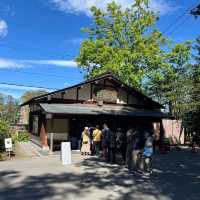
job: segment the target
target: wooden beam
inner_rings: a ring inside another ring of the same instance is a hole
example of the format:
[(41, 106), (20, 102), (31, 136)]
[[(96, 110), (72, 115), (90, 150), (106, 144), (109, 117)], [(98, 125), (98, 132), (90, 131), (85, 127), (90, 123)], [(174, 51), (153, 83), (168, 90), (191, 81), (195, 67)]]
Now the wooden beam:
[(76, 96), (76, 101), (78, 101), (79, 97), (79, 87), (77, 87)]
[(109, 85), (99, 84), (92, 84), (95, 86), (99, 86), (105, 89), (106, 88), (112, 88), (116, 89), (118, 87), (116, 86)]

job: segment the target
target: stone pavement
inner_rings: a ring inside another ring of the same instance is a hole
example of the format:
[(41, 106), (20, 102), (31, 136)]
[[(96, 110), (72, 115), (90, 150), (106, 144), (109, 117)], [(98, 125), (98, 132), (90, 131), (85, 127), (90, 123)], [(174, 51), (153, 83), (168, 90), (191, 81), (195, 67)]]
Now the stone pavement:
[(73, 164), (68, 166), (61, 166), (58, 156), (50, 156), (27, 159), (15, 160), (0, 162), (0, 200), (25, 200), (23, 199), (31, 200), (62, 200), (83, 200), (87, 199), (102, 200), (172, 200), (200, 200), (200, 154), (193, 154), (186, 149), (178, 151), (172, 151), (165, 155), (156, 156), (154, 162), (154, 173), (151, 178), (147, 179), (129, 174), (123, 166), (108, 164), (98, 160), (97, 158), (90, 158), (83, 160), (79, 154), (73, 154)]

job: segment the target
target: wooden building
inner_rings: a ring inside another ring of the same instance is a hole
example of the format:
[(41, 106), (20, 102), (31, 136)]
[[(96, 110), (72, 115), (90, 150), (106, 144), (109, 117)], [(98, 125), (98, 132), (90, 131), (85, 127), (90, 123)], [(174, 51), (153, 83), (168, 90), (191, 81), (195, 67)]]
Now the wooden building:
[[(162, 118), (166, 118), (166, 115), (160, 111), (163, 106), (159, 104), (135, 89), (123, 83), (111, 73), (107, 73), (102, 75), (70, 87), (66, 88), (43, 95), (37, 97), (26, 102), (21, 106), (29, 105), (30, 109), (29, 118), (29, 130), (31, 134), (39, 138), (39, 140), (43, 147), (50, 147), (55, 149), (59, 148), (60, 143), (67, 140), (72, 142), (72, 148), (78, 148), (78, 141), (80, 140), (82, 129), (83, 131), (84, 126), (94, 126), (98, 124), (102, 125), (105, 121), (109, 126), (113, 130), (119, 127), (126, 131), (128, 127), (137, 125), (146, 126), (153, 123), (158, 123), (159, 127), (161, 127)], [(54, 146), (50, 145), (50, 141), (53, 141)]]

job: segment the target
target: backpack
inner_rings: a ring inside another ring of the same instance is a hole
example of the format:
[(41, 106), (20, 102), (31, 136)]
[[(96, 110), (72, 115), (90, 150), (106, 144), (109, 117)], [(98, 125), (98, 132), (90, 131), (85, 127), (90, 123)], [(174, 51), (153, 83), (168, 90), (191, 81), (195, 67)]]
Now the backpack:
[(143, 155), (146, 157), (151, 157), (153, 154), (153, 147), (144, 147)]

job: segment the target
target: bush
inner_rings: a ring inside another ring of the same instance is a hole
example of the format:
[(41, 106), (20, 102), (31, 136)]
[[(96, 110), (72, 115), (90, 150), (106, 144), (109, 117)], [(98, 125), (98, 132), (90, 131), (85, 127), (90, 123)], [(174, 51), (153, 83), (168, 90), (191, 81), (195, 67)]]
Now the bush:
[(11, 128), (8, 122), (2, 119), (0, 119), (0, 152), (4, 151), (5, 148), (4, 143), (4, 139), (7, 137), (11, 137)]
[(19, 133), (18, 131), (18, 141), (21, 142), (28, 142), (30, 140), (30, 136), (28, 132), (24, 131), (20, 131)]
[(0, 152), (0, 161), (4, 161), (6, 158), (5, 159), (5, 154), (4, 154)]

